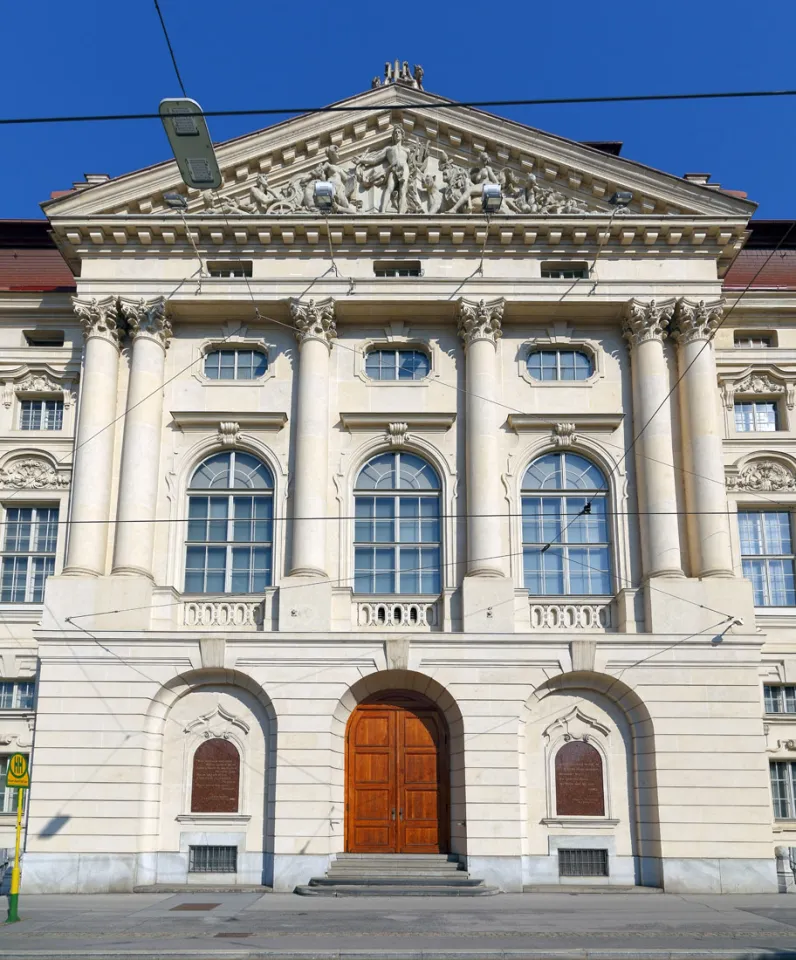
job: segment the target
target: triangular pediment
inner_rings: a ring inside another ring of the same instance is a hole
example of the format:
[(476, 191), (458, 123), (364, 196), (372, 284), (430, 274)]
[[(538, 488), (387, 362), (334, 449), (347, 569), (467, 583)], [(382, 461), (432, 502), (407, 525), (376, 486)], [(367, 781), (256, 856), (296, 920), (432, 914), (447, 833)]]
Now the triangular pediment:
[(394, 85), (373, 89), (334, 106), (330, 111), (305, 115), (218, 145), (216, 151), (224, 182), (216, 196), (185, 188), (173, 160), (78, 191), (42, 205), (50, 218), (173, 215), (162, 199), (165, 192), (180, 191), (188, 201), (187, 215), (207, 215), (260, 217), (319, 216), (312, 199), (314, 182), (323, 178), (336, 186), (332, 217), (379, 214), (426, 216), (479, 214), (484, 182), (499, 182), (504, 200), (499, 215), (537, 217), (606, 214), (613, 210), (608, 200), (617, 191), (629, 191), (633, 196), (624, 216), (661, 216), (750, 217), (755, 204), (548, 133), (471, 108), (458, 106), (423, 90)]

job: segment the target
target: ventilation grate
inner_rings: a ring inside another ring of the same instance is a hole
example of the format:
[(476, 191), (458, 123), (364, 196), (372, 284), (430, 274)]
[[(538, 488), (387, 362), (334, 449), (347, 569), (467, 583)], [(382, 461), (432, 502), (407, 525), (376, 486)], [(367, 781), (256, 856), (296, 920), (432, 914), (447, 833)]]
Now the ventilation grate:
[(559, 877), (600, 877), (609, 875), (608, 864), (608, 851), (604, 849), (559, 849)]
[(189, 873), (237, 873), (237, 846), (189, 846)]

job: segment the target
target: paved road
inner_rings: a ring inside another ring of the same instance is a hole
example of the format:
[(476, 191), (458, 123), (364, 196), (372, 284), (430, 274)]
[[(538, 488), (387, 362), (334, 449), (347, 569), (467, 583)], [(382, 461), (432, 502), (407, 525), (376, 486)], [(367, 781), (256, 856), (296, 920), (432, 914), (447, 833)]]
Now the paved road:
[(396, 960), (402, 957), (466, 957), (476, 960), (530, 957), (584, 958), (643, 957), (656, 960), (696, 957), (796, 960), (796, 896), (694, 896), (607, 894), (509, 894), (466, 900), (419, 898), (320, 899), (268, 893), (210, 894), (22, 895), (20, 907), (23, 922), (0, 928), (0, 958), (112, 958), (224, 958), (337, 958), (347, 956)]

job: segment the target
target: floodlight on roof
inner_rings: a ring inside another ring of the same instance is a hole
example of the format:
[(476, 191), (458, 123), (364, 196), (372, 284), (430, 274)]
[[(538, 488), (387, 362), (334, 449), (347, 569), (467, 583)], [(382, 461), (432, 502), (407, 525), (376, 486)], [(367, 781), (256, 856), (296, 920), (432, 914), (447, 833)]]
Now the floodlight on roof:
[(482, 193), (482, 208), (485, 213), (497, 213), (500, 209), (502, 202), (502, 191), (500, 185), (494, 183), (488, 182), (483, 184)]
[(168, 98), (160, 102), (159, 112), (182, 178), (187, 185), (197, 190), (207, 190), (216, 189), (222, 185), (222, 179), (208, 127), (200, 106), (196, 101), (186, 98)]
[(633, 195), (631, 191), (616, 191), (609, 200), (609, 203), (617, 207), (627, 207), (630, 203), (632, 201)]
[(181, 210), (185, 210), (188, 205), (187, 198), (181, 194), (176, 192), (167, 192), (162, 196), (166, 205), (174, 209)]
[(316, 181), (314, 185), (314, 201), (317, 208), (323, 211), (328, 211), (332, 209), (335, 193), (334, 183), (326, 181)]

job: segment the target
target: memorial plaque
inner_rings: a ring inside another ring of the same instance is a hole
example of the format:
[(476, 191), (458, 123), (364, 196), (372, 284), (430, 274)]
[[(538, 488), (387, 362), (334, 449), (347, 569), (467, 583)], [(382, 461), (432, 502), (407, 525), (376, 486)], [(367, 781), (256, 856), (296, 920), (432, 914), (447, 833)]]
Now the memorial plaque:
[(605, 812), (602, 759), (598, 750), (584, 741), (571, 741), (563, 746), (558, 752), (555, 759), (556, 800), (556, 812), (558, 816), (604, 816)]
[(201, 744), (194, 754), (191, 805), (191, 813), (238, 813), (240, 767), (240, 757), (236, 748), (231, 742), (221, 739), (210, 739)]

